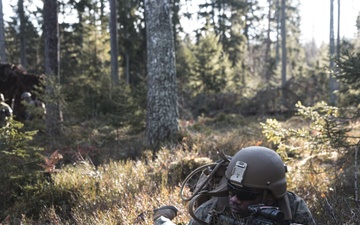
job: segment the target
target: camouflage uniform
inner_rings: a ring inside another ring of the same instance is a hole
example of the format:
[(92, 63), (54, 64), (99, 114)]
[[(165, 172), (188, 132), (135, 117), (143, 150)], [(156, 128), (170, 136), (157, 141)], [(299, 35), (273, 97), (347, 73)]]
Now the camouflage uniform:
[[(291, 223), (309, 225), (314, 225), (316, 224), (308, 207), (304, 200), (293, 192), (287, 192), (288, 198), (289, 198), (290, 206), (292, 214), (292, 218)], [(205, 221), (208, 216), (214, 202), (213, 200), (209, 200), (203, 204), (198, 207), (195, 212), (199, 219)], [(161, 217), (155, 221), (155, 225), (173, 225), (175, 224), (165, 217)], [(188, 225), (200, 225), (198, 222), (193, 219), (192, 218)], [(222, 214), (229, 216), (231, 215), (229, 209), (225, 209), (225, 210)], [(242, 222), (246, 223), (246, 218), (244, 218)], [(220, 225), (220, 222), (213, 225)]]
[[(270, 192), (272, 198), (270, 202), (275, 198), (277, 205), (283, 213), (283, 220), (277, 223), (286, 224), (297, 224), (314, 225), (315, 223), (309, 210), (304, 200), (295, 194), (286, 190), (286, 175), (287, 169), (280, 156), (274, 150), (261, 146), (249, 146), (238, 151), (230, 160), (228, 164), (222, 181), (211, 192), (203, 188), (204, 193), (209, 195), (217, 193), (217, 196), (225, 196), (223, 197), (215, 197), (204, 203), (197, 208), (194, 213), (190, 211), (190, 213), (193, 217), (188, 225), (200, 225), (199, 220), (210, 225), (251, 224), (264, 224), (264, 218), (258, 218), (254, 215), (243, 217), (239, 215), (233, 215), (229, 206), (231, 204), (240, 204), (241, 199), (249, 202), (244, 202), (244, 207), (250, 204), (258, 204), (262, 195), (262, 202), (266, 202), (270, 199), (266, 192), (261, 192), (258, 190), (265, 190)], [(196, 202), (197, 198), (193, 198), (189, 203), (190, 208)], [(169, 221), (161, 223), (161, 221), (155, 225), (171, 225)], [(239, 211), (239, 207), (235, 207), (235, 211)], [(230, 193), (226, 197), (226, 191)]]
[(26, 108), (25, 113), (25, 119), (27, 120), (40, 119), (44, 119), (44, 118), (46, 114), (46, 108), (44, 102), (41, 101), (37, 99), (33, 100), (31, 96), (32, 96), (30, 92), (24, 92), (21, 96), (21, 100), (22, 100)]
[(3, 127), (9, 125), (6, 122), (6, 118), (7, 118), (13, 115), (11, 107), (3, 101), (1, 101), (0, 104), (0, 126)]

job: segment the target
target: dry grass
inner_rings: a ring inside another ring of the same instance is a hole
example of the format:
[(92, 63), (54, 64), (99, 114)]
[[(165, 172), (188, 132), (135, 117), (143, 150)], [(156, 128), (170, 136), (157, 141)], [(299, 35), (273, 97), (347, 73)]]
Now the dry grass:
[[(170, 173), (173, 169), (174, 162), (191, 162), (192, 158), (207, 157), (213, 160), (217, 159), (216, 151), (223, 151), (227, 154), (231, 155), (241, 148), (252, 145), (262, 145), (273, 147), (262, 135), (258, 119), (237, 120), (237, 123), (227, 123), (230, 119), (226, 117), (213, 119), (202, 118), (195, 123), (184, 122), (182, 128), (184, 139), (180, 144), (165, 147), (158, 152), (157, 157), (153, 162), (151, 151), (142, 151), (142, 156), (135, 160), (110, 160), (106, 163), (95, 166), (87, 160), (79, 161), (75, 164), (64, 166), (59, 172), (52, 175), (52, 183), (44, 194), (48, 199), (37, 218), (24, 215), (20, 218), (12, 220), (25, 225), (30, 224), (115, 224), (123, 225), (138, 224), (152, 224), (152, 212), (154, 208), (165, 205), (174, 205), (180, 209), (178, 216), (174, 219), (174, 223), (185, 224), (190, 220), (185, 203), (179, 198), (179, 188), (182, 180), (187, 173), (185, 167), (192, 167), (184, 163), (179, 173)], [(348, 170), (353, 171), (352, 165), (344, 166), (343, 155), (337, 154), (319, 153), (311, 154), (309, 147), (298, 141), (294, 143), (301, 151), (298, 157), (285, 159), (289, 167), (288, 179), (289, 189), (299, 193), (309, 204), (319, 224), (335, 224), (331, 215), (342, 215), (337, 222), (344, 221), (360, 221), (351, 213), (357, 213), (352, 200), (340, 190), (338, 184), (334, 182), (341, 176), (345, 176), (343, 172)], [(359, 126), (353, 126), (352, 135), (359, 135)], [(292, 124), (299, 126), (300, 121), (291, 120), (290, 123), (285, 123), (288, 127)], [(331, 204), (337, 208), (329, 211)], [(348, 211), (348, 216), (344, 216), (344, 209)], [(348, 163), (353, 164), (353, 160), (348, 159)], [(344, 208), (344, 204), (348, 204), (348, 208)], [(336, 196), (335, 192), (343, 195)]]

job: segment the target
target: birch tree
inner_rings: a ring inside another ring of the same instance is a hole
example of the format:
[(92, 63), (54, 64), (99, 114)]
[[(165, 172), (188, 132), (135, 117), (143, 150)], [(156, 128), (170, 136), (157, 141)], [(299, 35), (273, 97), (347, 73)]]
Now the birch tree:
[(155, 151), (162, 142), (171, 141), (175, 141), (178, 133), (178, 112), (177, 103), (178, 99), (177, 94), (176, 73), (175, 64), (175, 51), (173, 29), (170, 11), (167, 0), (145, 0), (145, 13), (147, 44), (147, 81), (148, 85), (147, 100), (146, 135), (147, 142)]

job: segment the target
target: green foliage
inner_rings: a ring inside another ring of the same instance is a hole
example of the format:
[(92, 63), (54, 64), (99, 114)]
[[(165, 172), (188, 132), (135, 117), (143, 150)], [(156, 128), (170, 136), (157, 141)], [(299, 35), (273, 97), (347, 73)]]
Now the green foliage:
[(179, 44), (177, 45), (176, 52), (176, 72), (177, 78), (179, 82), (179, 89), (180, 93), (184, 93), (186, 95), (185, 96), (190, 94), (192, 90), (191, 91), (191, 87), (189, 84), (191, 77), (194, 73), (194, 67), (196, 59), (193, 51), (194, 47), (194, 46), (188, 38), (186, 38), (186, 39), (182, 41), (178, 40)]
[(345, 52), (337, 62), (338, 69), (334, 75), (341, 83), (339, 92), (343, 95), (342, 100), (346, 105), (350, 105), (352, 106), (359, 107), (360, 103), (360, 53), (355, 53)]
[(138, 86), (131, 89), (130, 87), (122, 82), (119, 86), (110, 87), (109, 77), (93, 75), (93, 79), (83, 76), (73, 79), (78, 81), (73, 83), (73, 86), (67, 89), (66, 100), (72, 104), (67, 104), (65, 108), (65, 113), (69, 115), (73, 118), (79, 118), (86, 119), (93, 118), (102, 119), (105, 124), (109, 124), (115, 127), (123, 127), (131, 124), (135, 130), (143, 129), (145, 116), (145, 94), (146, 88)]
[(29, 197), (29, 187), (31, 190), (31, 185), (37, 182), (38, 172), (42, 169), (38, 164), (42, 162), (43, 160), (41, 153), (43, 149), (34, 143), (33, 138), (36, 133), (35, 131), (22, 131), (23, 124), (10, 118), (9, 121), (9, 126), (0, 128), (0, 177), (1, 181), (0, 188), (0, 197), (2, 203), (0, 209), (0, 218), (2, 218), (9, 213), (24, 213), (25, 208), (19, 207), (18, 212), (13, 212), (11, 209), (14, 205), (23, 203), (27, 201), (27, 197)]
[(298, 114), (306, 119), (310, 119), (312, 122), (310, 125), (310, 129), (312, 129), (313, 134), (315, 134), (314, 138), (313, 143), (319, 147), (316, 148), (321, 149), (321, 146), (328, 146), (335, 149), (339, 149), (344, 147), (348, 147), (347, 138), (348, 138), (347, 133), (349, 131), (347, 127), (347, 122), (338, 117), (340, 116), (339, 108), (327, 105), (325, 102), (320, 102), (311, 107), (305, 107), (299, 102), (296, 106), (298, 109)]
[(15, 13), (16, 11), (16, 16), (11, 17), (11, 21), (7, 23), (5, 34), (6, 38), (6, 42), (7, 62), (14, 63), (19, 63), (20, 53), (20, 44), (22, 40), (24, 43), (24, 51), (25, 60), (27, 64), (22, 66), (29, 71), (36, 71), (40, 69), (42, 65), (38, 60), (43, 58), (43, 52), (39, 50), (39, 46), (42, 41), (39, 32), (39, 28), (33, 24), (40, 21), (35, 21), (42, 16), (38, 15), (39, 11), (34, 10), (30, 15), (26, 13), (29, 10), (25, 8), (25, 12), (23, 23), (24, 24), (20, 24), (19, 13), (18, 7), (13, 9)]
[[(313, 213), (320, 220), (336, 224), (342, 223), (349, 224), (357, 224), (360, 220), (356, 217), (351, 217), (344, 216), (348, 211), (358, 212), (358, 208), (353, 198), (353, 191), (358, 192), (356, 188), (358, 184), (353, 181), (349, 183), (353, 176), (352, 172), (357, 169), (350, 166), (353, 161), (353, 149), (350, 140), (350, 128), (348, 120), (344, 119), (340, 117), (341, 113), (339, 108), (327, 105), (325, 102), (320, 102), (310, 107), (305, 107), (299, 102), (296, 106), (298, 110), (297, 116), (289, 120), (282, 124), (276, 120), (267, 120), (266, 123), (261, 123), (264, 135), (269, 141), (276, 145), (275, 149), (281, 154), (289, 166), (288, 179), (288, 185), (289, 189), (296, 189), (302, 196), (308, 196), (308, 201), (313, 209)], [(305, 195), (310, 192), (313, 194)]]
[(195, 51), (196, 65), (195, 63), (194, 73), (192, 77), (191, 85), (195, 94), (204, 93), (211, 94), (223, 92), (226, 92), (226, 89), (230, 81), (231, 75), (231, 65), (228, 59), (228, 55), (224, 52), (218, 36), (214, 32), (208, 31), (201, 39), (200, 37), (199, 43), (196, 47)]
[[(323, 59), (321, 55), (315, 58), (315, 62), (311, 62), (309, 56), (308, 59), (311, 66), (309, 67), (304, 67), (304, 71), (296, 77), (295, 82), (291, 83), (288, 89), (292, 92), (297, 95), (302, 103), (306, 105), (312, 105), (318, 102), (324, 101), (328, 99), (328, 84), (329, 80), (327, 67), (328, 61)], [(324, 50), (321, 51), (317, 54), (324, 54)]]
[[(329, 106), (324, 102), (320, 102), (311, 107), (306, 107), (301, 104), (299, 101), (296, 105), (298, 111), (297, 115), (306, 120), (308, 124), (304, 124), (304, 126), (299, 128), (282, 128), (280, 123), (276, 120), (272, 119), (268, 119), (265, 123), (261, 123), (263, 133), (268, 140), (277, 146), (281, 152), (293, 155), (298, 155), (302, 148), (309, 149), (316, 153), (324, 151), (330, 151), (334, 149), (341, 149), (348, 146), (347, 140), (348, 136), (347, 137), (348, 128), (346, 127), (347, 123), (339, 119), (339, 110), (337, 107)], [(299, 140), (301, 140), (302, 146), (295, 146), (299, 144)]]

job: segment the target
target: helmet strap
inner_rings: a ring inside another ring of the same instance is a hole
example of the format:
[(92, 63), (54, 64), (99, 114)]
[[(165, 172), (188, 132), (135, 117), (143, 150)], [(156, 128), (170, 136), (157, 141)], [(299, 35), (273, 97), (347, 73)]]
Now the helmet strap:
[(266, 190), (263, 190), (263, 194), (262, 198), (261, 203), (266, 204), (268, 200), (267, 198), (268, 194), (268, 190), (264, 189)]
[(261, 200), (262, 204), (267, 205), (274, 205), (275, 203), (275, 199), (271, 192), (269, 194), (269, 190), (265, 189), (263, 192), (262, 201)]

